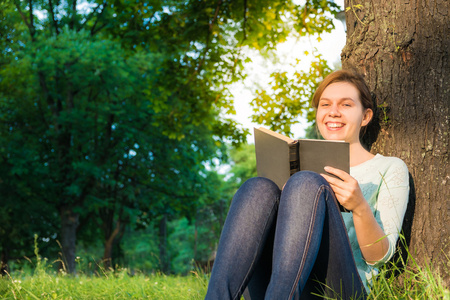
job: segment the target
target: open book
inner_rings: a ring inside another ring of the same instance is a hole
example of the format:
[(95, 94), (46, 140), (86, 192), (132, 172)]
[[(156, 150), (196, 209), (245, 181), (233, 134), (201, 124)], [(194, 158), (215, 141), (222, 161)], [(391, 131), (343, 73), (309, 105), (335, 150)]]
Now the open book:
[[(277, 184), (281, 190), (282, 188), (291, 175), (299, 171), (307, 170), (319, 173), (326, 173), (324, 169), (325, 166), (333, 167), (349, 173), (350, 168), (349, 163), (349, 143), (342, 141), (319, 140), (305, 139), (295, 140), (267, 129), (259, 127), (254, 129), (255, 139), (255, 147), (258, 176), (269, 178)], [(339, 204), (341, 211), (346, 210)], [(331, 176), (335, 176), (328, 173)]]

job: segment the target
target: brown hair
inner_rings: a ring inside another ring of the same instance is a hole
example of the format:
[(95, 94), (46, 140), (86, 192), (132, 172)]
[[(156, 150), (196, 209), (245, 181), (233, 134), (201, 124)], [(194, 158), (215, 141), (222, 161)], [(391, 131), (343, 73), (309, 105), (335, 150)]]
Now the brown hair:
[[(360, 140), (364, 136), (369, 126), (376, 117), (376, 112), (374, 108), (374, 105), (370, 91), (364, 80), (363, 76), (355, 71), (347, 70), (338, 70), (330, 74), (320, 83), (313, 96), (312, 101), (312, 106), (317, 109), (319, 102), (321, 96), (323, 92), (330, 84), (340, 82), (346, 82), (351, 84), (358, 90), (360, 101), (364, 109), (365, 110), (370, 108), (373, 112), (373, 116), (369, 123), (361, 129), (360, 134)], [(367, 142), (369, 149), (372, 142)]]
[(361, 103), (364, 109), (370, 109), (374, 112), (374, 107), (370, 91), (365, 82), (363, 77), (359, 74), (353, 71), (347, 70), (338, 70), (328, 75), (319, 85), (313, 96), (312, 101), (312, 106), (317, 109), (319, 102), (321, 96), (326, 87), (333, 83), (340, 82), (347, 82), (351, 84), (358, 90)]

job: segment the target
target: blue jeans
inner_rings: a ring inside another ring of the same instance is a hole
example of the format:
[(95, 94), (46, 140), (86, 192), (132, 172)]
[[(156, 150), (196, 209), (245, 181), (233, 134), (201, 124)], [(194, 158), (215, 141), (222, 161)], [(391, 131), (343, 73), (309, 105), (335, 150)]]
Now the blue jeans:
[(243, 184), (235, 194), (221, 235), (216, 258), (213, 267), (206, 297), (207, 300), (226, 299), (239, 299), (248, 286), (244, 296), (246, 300), (269, 299), (281, 300), (300, 299), (322, 299), (321, 295), (334, 299), (365, 299), (366, 295), (363, 284), (358, 274), (345, 226), (331, 187), (323, 177), (313, 172), (303, 171), (295, 174), (290, 178), (281, 192), (277, 185), (268, 179), (260, 177), (250, 179)]

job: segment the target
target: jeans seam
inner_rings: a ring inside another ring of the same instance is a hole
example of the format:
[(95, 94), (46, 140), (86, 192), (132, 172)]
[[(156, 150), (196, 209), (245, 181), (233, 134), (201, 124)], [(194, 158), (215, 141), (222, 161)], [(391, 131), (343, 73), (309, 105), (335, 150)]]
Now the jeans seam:
[(307, 254), (310, 245), (312, 233), (311, 235), (311, 229), (316, 219), (316, 213), (318, 205), (318, 203), (317, 199), (324, 187), (322, 184), (317, 191), (314, 202), (315, 203), (313, 211), (313, 217), (310, 222), (309, 227), (306, 246), (305, 245), (305, 250), (303, 254), (300, 266), (295, 280), (290, 293), (288, 299), (292, 298), (294, 294), (299, 281), (304, 267)]
[[(366, 293), (364, 285), (360, 276), (359, 275), (358, 268), (357, 268), (355, 259), (353, 254), (353, 250), (348, 236), (347, 230), (346, 231), (346, 241), (348, 244), (352, 255), (351, 255), (354, 265), (356, 269), (356, 274), (362, 287), (363, 287), (363, 293)], [(343, 228), (347, 229), (346, 228), (346, 227), (341, 215), (341, 218), (339, 218), (342, 224)], [(339, 208), (336, 202), (338, 201), (336, 198), (336, 201), (333, 201), (336, 208), (339, 210)], [(328, 187), (327, 188), (328, 190)]]
[[(246, 282), (249, 276), (250, 271), (254, 265), (256, 260), (257, 253), (256, 252), (252, 259), (252, 262), (246, 274), (243, 279), (243, 281), (239, 287), (236, 293), (233, 297), (233, 300), (240, 299), (240, 297), (243, 292), (244, 281), (245, 282)], [(267, 228), (269, 222), (270, 216), (275, 208), (277, 207), (279, 201), (279, 197), (277, 195), (277, 200), (273, 203), (272, 208), (269, 212), (267, 217), (266, 220), (263, 232), (264, 233)], [(258, 244), (258, 248), (260, 246), (262, 241), (262, 236)], [(263, 250), (264, 249), (260, 250), (263, 251)]]

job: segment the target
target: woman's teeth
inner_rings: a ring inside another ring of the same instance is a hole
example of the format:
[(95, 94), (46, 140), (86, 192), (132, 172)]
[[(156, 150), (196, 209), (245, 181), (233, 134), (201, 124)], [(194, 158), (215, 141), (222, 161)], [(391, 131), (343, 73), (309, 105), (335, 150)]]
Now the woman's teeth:
[(344, 126), (344, 124), (340, 123), (327, 123), (327, 126), (331, 128), (340, 128)]

